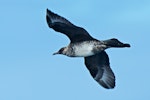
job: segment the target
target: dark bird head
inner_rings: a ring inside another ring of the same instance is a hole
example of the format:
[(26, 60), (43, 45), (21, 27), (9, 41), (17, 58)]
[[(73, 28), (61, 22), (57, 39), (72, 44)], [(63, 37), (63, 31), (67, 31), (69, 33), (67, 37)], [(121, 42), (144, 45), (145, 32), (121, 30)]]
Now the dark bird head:
[(53, 55), (59, 54), (63, 54), (64, 56), (66, 49), (66, 47), (62, 47), (58, 52), (53, 53)]

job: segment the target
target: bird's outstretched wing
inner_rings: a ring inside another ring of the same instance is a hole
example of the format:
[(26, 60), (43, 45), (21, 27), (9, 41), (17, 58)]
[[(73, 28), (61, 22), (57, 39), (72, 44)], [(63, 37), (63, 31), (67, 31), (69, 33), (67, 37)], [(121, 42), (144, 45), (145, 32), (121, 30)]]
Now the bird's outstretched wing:
[(74, 25), (66, 19), (58, 15), (47, 9), (46, 19), (49, 27), (53, 29), (58, 32), (60, 32), (68, 36), (68, 37), (72, 43), (75, 42), (79, 42), (88, 40), (92, 40), (93, 39), (86, 30), (80, 27)]
[(108, 56), (105, 51), (103, 51), (95, 55), (87, 57), (85, 57), (85, 64), (93, 78), (102, 86), (105, 88), (110, 89), (115, 87), (115, 77), (113, 72), (110, 67), (109, 60)]

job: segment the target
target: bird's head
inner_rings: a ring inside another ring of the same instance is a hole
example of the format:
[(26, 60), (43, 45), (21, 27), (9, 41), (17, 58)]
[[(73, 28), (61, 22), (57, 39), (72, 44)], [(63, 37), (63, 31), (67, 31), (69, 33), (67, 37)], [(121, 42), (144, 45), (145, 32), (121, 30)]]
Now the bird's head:
[(54, 55), (58, 54), (62, 54), (65, 55), (65, 51), (66, 47), (62, 47), (60, 50), (52, 54)]

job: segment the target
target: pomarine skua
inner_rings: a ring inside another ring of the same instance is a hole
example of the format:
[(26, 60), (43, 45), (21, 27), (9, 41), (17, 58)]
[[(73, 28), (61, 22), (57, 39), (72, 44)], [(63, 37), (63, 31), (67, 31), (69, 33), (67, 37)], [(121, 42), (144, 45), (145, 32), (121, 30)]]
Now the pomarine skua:
[(68, 46), (64, 47), (63, 47), (57, 52), (52, 55), (60, 54), (65, 55), (71, 57), (84, 57), (85, 64), (91, 75), (100, 85), (107, 89), (111, 89), (115, 87), (115, 76), (113, 72), (110, 67), (109, 58), (106, 52), (105, 53), (105, 49), (112, 48), (117, 48), (130, 47), (130, 44), (120, 42), (119, 40), (114, 38), (106, 40), (101, 41), (94, 38), (83, 28), (75, 25), (73, 24), (65, 18), (47, 9), (46, 18), (46, 19), (48, 26), (57, 32), (63, 33), (64, 34), (70, 39), (70, 43)]

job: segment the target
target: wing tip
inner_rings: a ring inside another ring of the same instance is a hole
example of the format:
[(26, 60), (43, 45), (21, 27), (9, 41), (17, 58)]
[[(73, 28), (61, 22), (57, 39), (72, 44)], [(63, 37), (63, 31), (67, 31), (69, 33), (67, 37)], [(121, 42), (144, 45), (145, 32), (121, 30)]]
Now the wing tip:
[(52, 27), (53, 19), (55, 14), (50, 10), (47, 8), (46, 11), (46, 19), (47, 23), (50, 28)]
[(104, 67), (104, 69), (103, 73), (101, 77), (99, 77), (100, 75), (100, 71), (98, 75), (97, 73), (97, 77), (95, 77), (95, 80), (103, 87), (107, 89), (113, 89), (115, 86), (115, 76), (113, 72), (110, 67)]
[(50, 10), (47, 8), (46, 11), (47, 12)]
[(47, 8), (46, 10), (46, 14), (49, 15), (53, 12)]
[(115, 81), (111, 83), (106, 83), (103, 81), (99, 81), (98, 83), (103, 87), (106, 89), (111, 89), (115, 88)]

